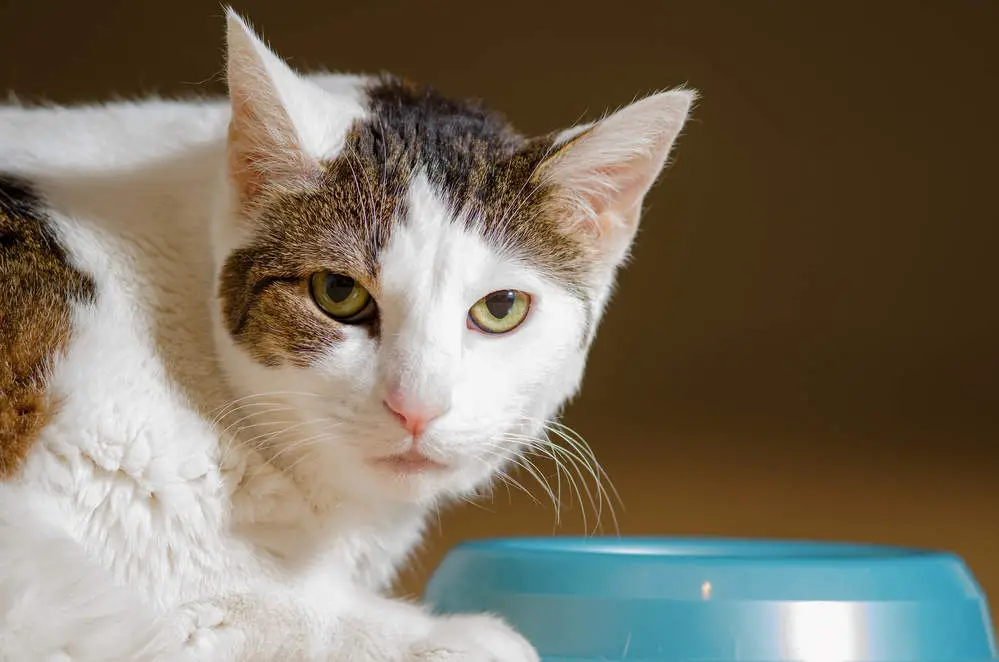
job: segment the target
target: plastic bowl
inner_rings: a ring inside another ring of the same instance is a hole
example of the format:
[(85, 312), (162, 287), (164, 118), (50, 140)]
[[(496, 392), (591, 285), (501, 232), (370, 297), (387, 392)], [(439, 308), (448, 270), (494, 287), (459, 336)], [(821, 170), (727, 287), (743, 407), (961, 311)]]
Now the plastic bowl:
[(533, 642), (546, 662), (906, 662), (999, 662), (986, 597), (962, 559), (950, 553), (879, 546), (788, 541), (674, 538), (556, 538), (482, 539), (454, 547), (431, 578), (424, 598), (437, 613), (490, 612), (501, 616)]

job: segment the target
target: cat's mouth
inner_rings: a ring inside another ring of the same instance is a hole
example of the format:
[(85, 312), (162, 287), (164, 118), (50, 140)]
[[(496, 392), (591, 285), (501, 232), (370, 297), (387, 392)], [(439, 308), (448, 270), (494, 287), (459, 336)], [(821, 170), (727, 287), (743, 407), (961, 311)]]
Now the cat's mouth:
[(429, 458), (417, 450), (411, 449), (404, 452), (372, 459), (370, 463), (390, 470), (396, 473), (408, 475), (446, 469), (447, 465)]

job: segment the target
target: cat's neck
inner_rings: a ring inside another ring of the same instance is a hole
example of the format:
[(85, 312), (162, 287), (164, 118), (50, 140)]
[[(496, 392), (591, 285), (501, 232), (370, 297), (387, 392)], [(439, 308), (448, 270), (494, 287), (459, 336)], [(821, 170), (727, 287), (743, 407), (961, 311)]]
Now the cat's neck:
[(422, 538), (429, 510), (424, 506), (358, 497), (336, 489), (335, 484), (318, 480), (315, 474), (268, 457), (242, 440), (230, 437), (222, 441), (220, 460), (223, 482), (229, 486), (229, 499), (232, 507), (230, 527), (236, 536), (292, 566), (322, 565), (326, 567), (350, 569), (351, 579), (375, 590), (387, 590), (395, 579), (399, 570)]

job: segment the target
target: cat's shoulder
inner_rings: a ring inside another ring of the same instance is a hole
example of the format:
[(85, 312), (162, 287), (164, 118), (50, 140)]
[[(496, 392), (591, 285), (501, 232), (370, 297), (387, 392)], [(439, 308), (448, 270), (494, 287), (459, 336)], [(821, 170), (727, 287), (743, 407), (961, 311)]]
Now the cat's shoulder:
[(165, 98), (154, 96), (114, 99), (96, 102), (55, 103), (43, 101), (22, 100), (14, 98), (0, 103), (0, 119), (5, 124), (23, 125), (28, 122), (45, 123), (73, 123), (113, 121), (152, 120), (190, 116), (225, 111), (227, 104), (223, 97), (197, 95), (188, 97)]
[(44, 204), (29, 182), (17, 177), (0, 174), (0, 358), (0, 478), (9, 477), (16, 472), (38, 434), (49, 419), (54, 403), (47, 389), (48, 372), (54, 358), (68, 343), (72, 329), (70, 310), (74, 303), (92, 301), (95, 288), (92, 279), (73, 266), (50, 223)]
[(31, 178), (125, 167), (146, 162), (191, 146), (220, 140), (224, 137), (229, 111), (224, 100), (197, 97), (189, 99), (150, 99), (79, 105), (62, 105), (12, 104), (0, 105), (0, 172), (15, 172)]
[[(224, 141), (230, 116), (230, 104), (224, 95), (193, 93), (174, 97), (149, 96), (93, 103), (55, 104), (12, 99), (0, 103), (0, 171), (43, 176), (56, 172), (95, 168), (100, 169), (144, 162), (201, 145)], [(326, 132), (331, 124), (348, 123), (364, 115), (369, 102), (369, 88), (376, 77), (360, 74), (318, 72), (305, 77), (326, 93), (314, 99), (315, 105), (302, 111), (306, 121), (303, 130)]]

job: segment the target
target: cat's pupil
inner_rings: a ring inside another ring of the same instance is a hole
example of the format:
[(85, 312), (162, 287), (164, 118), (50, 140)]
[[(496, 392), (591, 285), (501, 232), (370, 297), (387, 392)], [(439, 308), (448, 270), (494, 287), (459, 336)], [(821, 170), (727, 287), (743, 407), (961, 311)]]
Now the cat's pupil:
[(327, 274), (325, 288), (327, 297), (335, 303), (340, 303), (346, 300), (355, 288), (355, 280), (345, 275), (337, 274)]
[(497, 319), (503, 319), (509, 314), (513, 307), (516, 297), (516, 292), (511, 290), (501, 292), (497, 292), (491, 295), (486, 298), (485, 304), (490, 314)]

